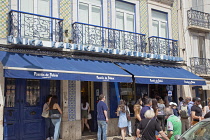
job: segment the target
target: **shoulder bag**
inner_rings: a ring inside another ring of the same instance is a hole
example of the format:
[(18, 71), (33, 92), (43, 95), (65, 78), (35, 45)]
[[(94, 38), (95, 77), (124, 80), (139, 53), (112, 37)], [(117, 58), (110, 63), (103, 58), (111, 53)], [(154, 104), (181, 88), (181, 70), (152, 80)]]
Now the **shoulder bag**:
[[(41, 113), (41, 116), (45, 118), (49, 118), (49, 110), (45, 110), (47, 109), (46, 108), (44, 104), (42, 115)], [(49, 106), (46, 102), (46, 104), (48, 107), (48, 109), (49, 109)]]
[(49, 110), (50, 118), (53, 119), (59, 119), (61, 116), (60, 112), (58, 110), (52, 109), (53, 110)]
[(130, 114), (127, 108), (127, 105), (126, 107), (126, 116), (128, 121), (132, 121), (131, 120)]
[(139, 137), (138, 140), (142, 140), (143, 133), (144, 133), (147, 128), (149, 123), (150, 123), (151, 119), (150, 119), (147, 124), (143, 131), (140, 135), (140, 139)]

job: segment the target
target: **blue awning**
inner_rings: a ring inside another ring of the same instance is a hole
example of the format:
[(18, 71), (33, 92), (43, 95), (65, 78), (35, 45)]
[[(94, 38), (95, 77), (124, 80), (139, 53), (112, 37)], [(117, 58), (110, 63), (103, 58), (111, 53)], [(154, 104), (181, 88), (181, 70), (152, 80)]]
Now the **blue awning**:
[(4, 77), (16, 78), (37, 79), (43, 79), (66, 80), (72, 80), (87, 81), (110, 82), (132, 82), (132, 76), (111, 62), (101, 61), (97, 61), (82, 59), (78, 59), (61, 57), (57, 57), (38, 55), (25, 54), (0, 51), (0, 60), (3, 65), (4, 73)]
[(206, 80), (202, 78), (182, 68), (176, 67), (167, 67), (150, 65), (136, 64), (120, 63), (116, 63), (120, 66), (128, 71), (134, 75), (136, 82), (136, 83), (149, 84), (153, 84), (180, 85), (206, 85), (205, 81)]

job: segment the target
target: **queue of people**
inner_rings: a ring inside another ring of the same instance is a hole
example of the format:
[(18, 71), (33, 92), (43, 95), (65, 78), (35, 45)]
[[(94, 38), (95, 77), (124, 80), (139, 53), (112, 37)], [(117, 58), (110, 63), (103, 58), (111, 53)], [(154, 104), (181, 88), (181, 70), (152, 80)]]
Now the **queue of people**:
[[(133, 108), (134, 110), (135, 123), (131, 126), (134, 126), (133, 135), (134, 138), (137, 139), (140, 137), (144, 140), (153, 140), (160, 139), (159, 137), (161, 134), (161, 138), (166, 139), (174, 140), (176, 135), (180, 135), (192, 126), (201, 120), (210, 117), (210, 97), (208, 100), (208, 105), (202, 108), (201, 103), (201, 99), (198, 97), (193, 98), (187, 97), (184, 100), (181, 96), (179, 99), (179, 103), (171, 102), (165, 103), (161, 97), (156, 97), (158, 98), (152, 99), (147, 97), (144, 99), (138, 99), (136, 103)], [(128, 127), (128, 123), (125, 123), (129, 120), (126, 117), (126, 108), (125, 101), (121, 100), (117, 110), (117, 114), (119, 117), (119, 122), (118, 126), (121, 130), (122, 140), (125, 140), (126, 130)], [(126, 136), (131, 136), (130, 134)]]
[[(121, 100), (116, 112), (119, 117), (118, 127), (120, 128), (122, 140), (125, 140), (125, 136), (133, 137), (138, 140), (141, 137), (142, 140), (155, 140), (160, 139), (159, 136), (164, 139), (169, 140), (175, 140), (175, 135), (180, 135), (187, 130), (190, 126), (195, 124), (205, 118), (210, 118), (210, 99), (209, 97), (207, 106), (201, 107), (201, 99), (198, 97), (193, 98), (187, 97), (184, 100), (181, 96), (179, 99), (179, 104), (173, 102), (165, 103), (161, 97), (159, 97), (152, 99), (147, 97), (143, 99), (138, 99), (136, 103), (133, 107), (135, 120), (135, 123), (131, 125), (130, 110), (125, 101)], [(46, 118), (45, 119), (46, 133), (46, 140), (58, 140), (59, 138), (60, 127), (62, 110), (58, 104), (58, 100), (57, 96), (48, 96), (47, 100), (43, 107), (42, 117)], [(108, 114), (107, 115), (108, 108), (105, 102), (106, 98), (102, 93), (99, 97), (99, 101), (97, 104), (97, 116), (98, 130), (97, 134), (98, 140), (106, 140), (107, 138)], [(89, 103), (84, 100), (81, 104), (82, 114), (82, 129), (84, 130), (85, 124), (90, 132), (90, 128), (87, 122), (87, 118), (90, 111)], [(134, 128), (132, 132), (132, 128)]]

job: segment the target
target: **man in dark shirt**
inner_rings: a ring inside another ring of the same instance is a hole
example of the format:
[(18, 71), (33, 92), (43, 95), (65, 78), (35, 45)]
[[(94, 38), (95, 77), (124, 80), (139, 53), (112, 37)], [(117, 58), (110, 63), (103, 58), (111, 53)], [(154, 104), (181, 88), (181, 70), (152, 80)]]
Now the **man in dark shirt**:
[(145, 105), (144, 106), (141, 110), (140, 115), (141, 119), (144, 119), (146, 117), (144, 115), (147, 110), (151, 110), (152, 103), (152, 99), (151, 98), (147, 98), (146, 100), (145, 98)]
[(192, 106), (191, 111), (192, 123), (191, 124), (193, 125), (197, 123), (198, 122), (203, 119), (202, 116), (202, 109), (199, 107), (201, 99), (198, 97), (196, 97), (194, 98), (195, 102), (194, 100), (194, 105)]
[[(105, 140), (107, 139), (106, 134), (107, 129), (108, 117), (107, 112), (108, 108), (106, 104), (104, 103), (105, 99), (105, 97), (102, 93), (100, 96), (99, 94), (99, 100), (100, 100), (97, 105), (97, 116), (98, 130), (97, 134), (98, 140)], [(102, 134), (102, 139), (101, 137)]]

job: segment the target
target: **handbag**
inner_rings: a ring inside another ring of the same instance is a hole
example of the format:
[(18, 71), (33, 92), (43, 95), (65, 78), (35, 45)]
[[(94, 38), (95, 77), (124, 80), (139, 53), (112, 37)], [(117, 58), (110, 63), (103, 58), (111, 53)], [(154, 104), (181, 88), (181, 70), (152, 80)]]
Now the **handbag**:
[(49, 111), (50, 117), (52, 119), (59, 119), (61, 116), (60, 112), (57, 110), (54, 109)]
[(128, 121), (131, 121), (131, 119), (129, 111), (127, 110), (127, 106), (126, 108), (126, 116)]
[(90, 113), (88, 115), (88, 120), (92, 119), (92, 117)]
[(150, 119), (147, 124), (143, 131), (140, 135), (140, 139), (139, 137), (138, 140), (142, 140), (142, 138), (143, 134), (148, 126), (149, 122), (150, 124), (151, 119)]
[(46, 110), (42, 112), (41, 116), (45, 118), (49, 118), (49, 110)]

